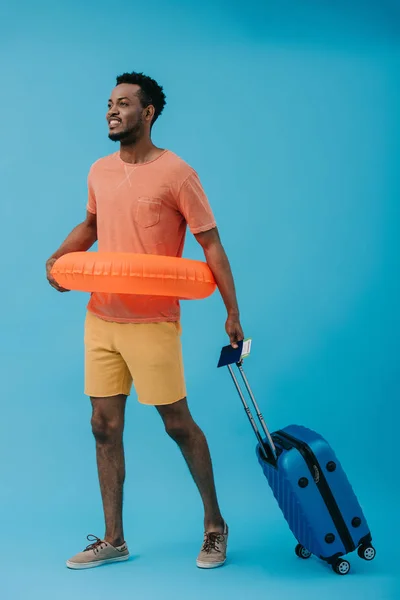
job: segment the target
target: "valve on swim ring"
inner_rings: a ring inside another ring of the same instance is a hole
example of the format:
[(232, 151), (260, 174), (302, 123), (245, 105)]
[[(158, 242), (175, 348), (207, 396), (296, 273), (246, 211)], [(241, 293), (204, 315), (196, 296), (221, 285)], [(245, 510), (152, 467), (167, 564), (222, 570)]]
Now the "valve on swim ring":
[(183, 299), (203, 299), (212, 295), (217, 287), (214, 277), (207, 263), (191, 259), (147, 254), (96, 252), (72, 252), (64, 255), (55, 262), (51, 270), (51, 275), (59, 285), (69, 290), (88, 292), (100, 292), (105, 293), (171, 296)]

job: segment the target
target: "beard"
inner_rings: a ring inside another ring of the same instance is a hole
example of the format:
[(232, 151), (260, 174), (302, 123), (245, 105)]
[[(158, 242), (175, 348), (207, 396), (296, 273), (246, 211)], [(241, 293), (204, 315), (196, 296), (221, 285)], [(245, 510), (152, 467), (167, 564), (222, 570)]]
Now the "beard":
[(111, 141), (116, 142), (121, 142), (121, 145), (129, 145), (134, 144), (142, 137), (143, 133), (143, 124), (141, 118), (134, 126), (128, 129), (118, 132), (113, 133), (111, 132), (108, 136)]

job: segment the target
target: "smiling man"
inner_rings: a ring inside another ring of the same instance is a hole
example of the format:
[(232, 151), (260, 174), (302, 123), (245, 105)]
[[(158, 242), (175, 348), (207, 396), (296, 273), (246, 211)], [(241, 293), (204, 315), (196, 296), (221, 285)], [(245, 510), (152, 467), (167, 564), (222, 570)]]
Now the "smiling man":
[[(155, 407), (162, 418), (166, 431), (179, 446), (198, 489), (204, 505), (204, 537), (197, 564), (201, 569), (221, 566), (226, 560), (228, 529), (218, 505), (211, 460), (206, 438), (191, 416), (186, 396), (180, 335), (180, 304), (177, 298), (94, 293), (90, 297), (85, 325), (85, 394), (90, 397), (92, 406), (92, 429), (96, 443), (97, 465), (105, 519), (105, 537), (88, 536), (89, 546), (66, 562), (69, 568), (80, 569), (129, 559), (129, 553), (123, 530), (123, 488), (125, 477), (123, 435), (126, 400), (133, 383), (139, 402)], [(60, 292), (68, 291), (59, 286), (49, 274), (55, 260), (68, 252), (86, 251), (98, 240), (98, 251), (144, 253), (182, 257), (187, 226), (203, 248), (206, 260), (214, 275), (227, 310), (226, 331), (233, 347), (243, 338), (234, 283), (228, 259), (221, 243), (213, 213), (196, 172), (172, 151), (156, 147), (151, 140), (151, 129), (165, 106), (164, 90), (151, 78), (140, 73), (127, 73), (120, 76), (108, 102), (107, 118), (110, 140), (120, 143), (119, 151), (100, 159), (92, 165), (88, 178), (88, 199), (86, 219), (76, 227), (46, 263), (47, 277), (51, 285)]]

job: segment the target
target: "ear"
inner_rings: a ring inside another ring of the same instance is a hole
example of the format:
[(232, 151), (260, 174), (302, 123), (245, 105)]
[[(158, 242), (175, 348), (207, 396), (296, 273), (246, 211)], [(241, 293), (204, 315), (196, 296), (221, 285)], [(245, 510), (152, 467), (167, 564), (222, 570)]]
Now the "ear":
[(153, 119), (155, 112), (155, 110), (153, 105), (150, 105), (144, 109), (144, 117), (146, 121), (151, 122)]

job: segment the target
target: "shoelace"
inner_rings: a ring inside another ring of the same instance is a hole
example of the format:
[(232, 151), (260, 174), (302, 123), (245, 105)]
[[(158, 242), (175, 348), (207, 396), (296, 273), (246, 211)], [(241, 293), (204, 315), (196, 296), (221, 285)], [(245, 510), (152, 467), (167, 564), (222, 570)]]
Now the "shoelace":
[(88, 551), (92, 550), (95, 552), (99, 552), (99, 550), (103, 547), (104, 541), (103, 541), (96, 536), (92, 534), (91, 534), (87, 536), (87, 540), (91, 543), (86, 547), (84, 551)]
[(221, 551), (217, 544), (223, 542), (225, 538), (223, 534), (212, 532), (206, 532), (203, 546), (202, 551), (209, 553), (212, 551), (215, 551), (221, 553)]

